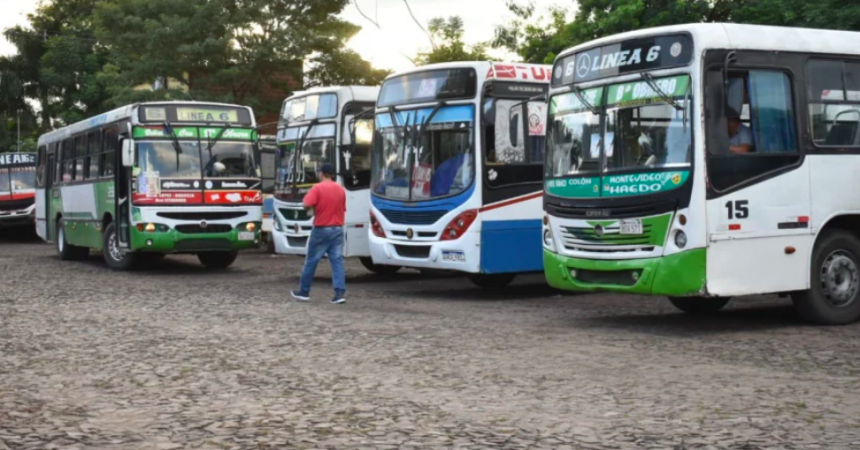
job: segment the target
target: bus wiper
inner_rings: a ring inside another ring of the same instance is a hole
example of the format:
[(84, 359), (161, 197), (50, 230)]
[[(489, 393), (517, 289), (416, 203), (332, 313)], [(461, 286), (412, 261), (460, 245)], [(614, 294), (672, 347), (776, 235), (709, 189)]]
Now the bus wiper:
[(227, 129), (231, 128), (231, 126), (228, 122), (218, 133), (214, 138), (215, 139), (210, 139), (209, 132), (206, 133), (207, 141), (207, 152), (209, 157), (209, 161), (204, 169), (204, 173), (214, 166), (215, 161), (213, 157), (212, 150), (214, 146), (221, 138)]
[(653, 75), (647, 72), (642, 72), (641, 77), (661, 98), (665, 102), (669, 104), (677, 110), (681, 111), (685, 109), (680, 105), (672, 98), (659, 88), (654, 80)]
[(180, 165), (180, 155), (183, 153), (180, 144), (173, 128), (169, 121), (164, 121), (163, 124), (166, 133), (168, 131), (171, 138), (171, 142), (174, 148), (176, 156), (176, 169), (178, 172)]
[[(429, 115), (425, 119), (422, 123), (419, 131), (417, 143), (414, 143), (415, 148), (422, 141), (425, 134), (431, 121), (442, 107), (446, 106), (446, 102), (442, 101), (439, 101)], [(416, 124), (417, 122), (417, 112), (416, 114)]]
[(584, 95), (582, 89), (577, 86), (573, 86), (572, 91), (577, 98), (585, 108), (589, 110), (592, 114), (596, 115), (600, 115), (600, 111), (586, 100)]
[(298, 146), (294, 149), (293, 172), (293, 178), (292, 183), (293, 195), (298, 195), (298, 189), (297, 184), (298, 180), (298, 176), (297, 172), (298, 164), (299, 153), (303, 151), (303, 147), (307, 137), (310, 133), (313, 128), (317, 125), (318, 121), (317, 119), (313, 119), (309, 124), (306, 130), (302, 135), (298, 143)]

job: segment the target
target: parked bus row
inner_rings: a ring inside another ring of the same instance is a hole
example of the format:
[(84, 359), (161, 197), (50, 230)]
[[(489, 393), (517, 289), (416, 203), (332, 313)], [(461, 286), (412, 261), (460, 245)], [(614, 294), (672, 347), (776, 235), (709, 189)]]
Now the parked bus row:
[[(263, 151), (251, 110), (241, 106), (184, 102), (133, 104), (41, 137), (36, 174), (36, 214), (39, 236), (56, 243), (62, 259), (78, 259), (89, 249), (101, 249), (111, 267), (126, 268), (136, 260), (173, 252), (195, 253), (206, 266), (227, 267), (240, 249), (259, 246), (263, 227), (276, 252), (304, 255), (312, 226), (312, 213), (301, 207), (302, 198), (316, 182), (321, 164), (331, 163), (348, 194), (345, 252), (376, 273), (392, 273), (403, 267), (464, 271), (477, 286), (504, 287), (519, 273), (543, 271), (551, 286), (571, 291), (609, 291), (668, 296), (676, 307), (689, 312), (719, 311), (734, 295), (789, 294), (804, 319), (825, 324), (848, 323), (860, 317), (860, 197), (856, 188), (860, 137), (860, 57), (856, 33), (724, 24), (697, 24), (641, 30), (596, 40), (560, 53), (553, 66), (480, 62), (449, 63), (421, 67), (389, 76), (380, 87), (328, 87), (296, 93), (284, 102), (276, 135)], [(261, 206), (270, 188), (273, 202), (264, 212)]]

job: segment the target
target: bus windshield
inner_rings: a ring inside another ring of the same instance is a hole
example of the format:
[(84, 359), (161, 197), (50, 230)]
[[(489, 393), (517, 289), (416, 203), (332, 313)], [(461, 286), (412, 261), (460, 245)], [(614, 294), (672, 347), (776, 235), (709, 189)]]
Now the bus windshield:
[(139, 164), (137, 165), (143, 173), (162, 178), (190, 178), (197, 179), (201, 178), (200, 144), (196, 141), (180, 141), (179, 147), (182, 153), (177, 151), (172, 143), (168, 141), (158, 141), (156, 142), (137, 142)]
[[(36, 186), (36, 174), (35, 167), (22, 167), (18, 168), (10, 168), (9, 179), (10, 177), (11, 191), (12, 193), (35, 190)], [(2, 174), (0, 174), (0, 180), (2, 180)], [(0, 186), (2, 186), (2, 181), (0, 181)]]
[(253, 178), (257, 176), (253, 153), (253, 147), (252, 143), (246, 142), (219, 142), (212, 146), (211, 153), (204, 149), (202, 162), (204, 169), (203, 174), (205, 178)]
[[(310, 126), (287, 128), (283, 134), (285, 138), (279, 142), (277, 158), (278, 174), (277, 184), (286, 187), (293, 184), (294, 179), (296, 185), (314, 184), (319, 182), (318, 173), (324, 163), (335, 165), (335, 125), (330, 123)], [(302, 148), (298, 155), (294, 154), (296, 149), (301, 142)]]
[(371, 190), (378, 196), (392, 200), (419, 201), (451, 196), (463, 192), (471, 186), (474, 175), (474, 108), (471, 104), (436, 108), (425, 108), (417, 110), (377, 113), (377, 132), (373, 147)]
[(647, 80), (615, 84), (583, 91), (574, 91), (554, 96), (551, 100), (549, 118), (550, 128), (546, 177), (562, 177), (586, 173), (609, 172), (637, 168), (649, 169), (689, 166), (691, 162), (692, 134), (690, 107), (692, 103), (689, 93), (690, 81), (689, 76), (676, 76), (653, 80), (654, 87)]

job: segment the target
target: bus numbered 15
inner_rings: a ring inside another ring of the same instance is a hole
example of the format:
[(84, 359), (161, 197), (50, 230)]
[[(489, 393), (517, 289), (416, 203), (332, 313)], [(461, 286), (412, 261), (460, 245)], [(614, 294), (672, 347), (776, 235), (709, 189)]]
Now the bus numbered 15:
[(369, 222), (370, 147), (373, 135), (373, 108), (379, 91), (378, 87), (356, 86), (336, 86), (298, 92), (284, 101), (278, 129), (277, 177), (275, 190), (273, 236), (277, 253), (305, 255), (313, 223), (312, 211), (305, 210), (302, 205), (303, 198), (318, 181), (318, 170), (327, 163), (335, 167), (338, 182), (345, 188), (347, 197), (344, 256), (358, 257), (363, 265), (372, 272), (394, 272), (397, 268), (375, 266), (370, 259), (367, 233)]
[(130, 269), (137, 261), (156, 260), (169, 253), (195, 253), (203, 265), (214, 268), (226, 268), (236, 259), (238, 250), (258, 247), (260, 239), (262, 197), (259, 172), (253, 155), (257, 136), (252, 109), (243, 106), (190, 102), (160, 102), (129, 105), (43, 135), (39, 139), (37, 179), (37, 232), (44, 240), (56, 243), (61, 260), (86, 259), (91, 249), (101, 251), (108, 266), (120, 270)]
[(555, 63), (550, 100), (543, 240), (546, 278), (553, 287), (581, 291), (602, 290), (668, 296), (677, 309), (697, 313), (718, 311), (734, 296), (765, 294), (789, 295), (802, 318), (819, 324), (844, 324), (860, 318), (860, 142), (860, 33), (728, 24), (699, 24), (640, 30), (583, 44), (560, 54)]
[(21, 227), (33, 227), (35, 223), (35, 207), (36, 153), (0, 153), (0, 228)]
[(374, 138), (370, 246), (374, 264), (465, 272), (474, 283), (485, 288), (501, 287), (510, 283), (518, 273), (541, 272), (543, 265), (540, 245), (542, 178), (546, 117), (546, 101), (528, 101), (548, 92), (551, 66), (478, 62), (460, 62), (425, 66), (389, 76), (384, 82), (376, 106), (376, 133)]

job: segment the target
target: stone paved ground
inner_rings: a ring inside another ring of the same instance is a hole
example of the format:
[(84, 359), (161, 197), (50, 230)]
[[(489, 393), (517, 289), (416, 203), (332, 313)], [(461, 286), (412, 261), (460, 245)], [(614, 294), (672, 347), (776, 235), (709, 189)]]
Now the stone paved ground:
[(228, 271), (207, 272), (191, 257), (169, 257), (160, 268), (132, 273), (112, 273), (98, 258), (76, 263), (58, 262), (52, 248), (32, 240), (0, 240), (0, 449), (99, 448), (146, 449), (387, 448), (732, 449), (860, 449), (860, 326), (821, 328), (800, 324), (786, 300), (768, 297), (735, 301), (726, 312), (706, 319), (677, 314), (665, 300), (617, 295), (561, 296), (542, 285), (540, 276), (526, 277), (502, 292), (484, 293), (457, 276), (426, 277), (410, 271), (385, 280), (370, 275), (355, 262), (348, 262), (349, 304), (343, 307), (329, 305), (328, 268), (320, 271), (313, 304), (300, 304), (287, 300), (288, 289), (295, 285), (302, 259), (247, 253)]

